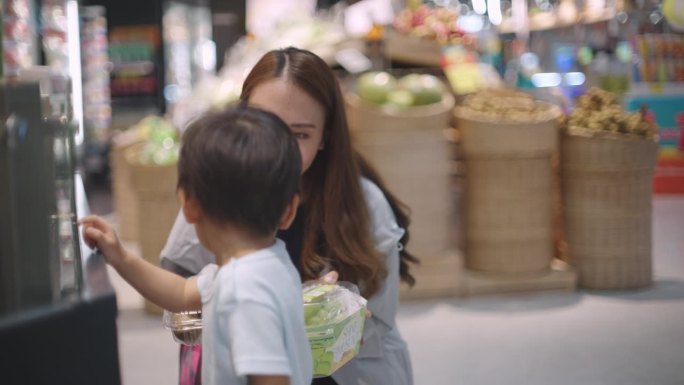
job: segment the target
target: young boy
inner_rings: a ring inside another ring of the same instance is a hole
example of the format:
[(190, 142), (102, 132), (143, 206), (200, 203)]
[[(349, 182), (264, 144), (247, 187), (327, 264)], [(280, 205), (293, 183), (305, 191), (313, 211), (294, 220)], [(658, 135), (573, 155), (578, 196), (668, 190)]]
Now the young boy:
[(275, 238), (276, 230), (288, 228), (296, 213), (301, 166), (300, 154), (296, 140), (286, 125), (273, 114), (250, 107), (237, 107), (218, 113), (210, 113), (191, 123), (184, 134), (178, 167), (178, 192), (184, 214), (189, 223), (194, 224), (200, 243), (215, 255), (217, 263), (207, 266), (195, 277), (186, 279), (152, 265), (123, 248), (111, 226), (97, 216), (81, 218), (85, 240), (103, 253), (107, 261), (142, 295), (163, 308), (174, 311), (203, 309), (202, 345), (204, 352), (202, 374), (203, 384), (245, 384), (256, 385), (273, 384), (310, 385), (312, 375), (312, 361), (304, 323), (300, 276), (289, 258), (283, 242)]

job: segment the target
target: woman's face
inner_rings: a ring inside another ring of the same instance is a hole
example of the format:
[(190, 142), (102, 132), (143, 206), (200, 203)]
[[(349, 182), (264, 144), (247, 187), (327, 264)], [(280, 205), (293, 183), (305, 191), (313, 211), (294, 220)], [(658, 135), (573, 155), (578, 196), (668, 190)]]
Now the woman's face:
[(313, 162), (319, 150), (322, 149), (325, 117), (324, 110), (321, 104), (300, 88), (293, 84), (279, 77), (256, 86), (248, 100), (249, 105), (264, 109), (277, 115), (288, 125), (297, 138), (302, 159), (302, 173), (306, 172)]

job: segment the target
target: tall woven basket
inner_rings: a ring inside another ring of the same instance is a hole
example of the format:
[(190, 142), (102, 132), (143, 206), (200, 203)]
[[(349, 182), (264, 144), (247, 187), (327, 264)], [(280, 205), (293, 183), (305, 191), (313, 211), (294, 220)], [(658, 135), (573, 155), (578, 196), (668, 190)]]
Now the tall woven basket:
[(644, 287), (652, 283), (652, 182), (655, 164), (657, 145), (652, 141), (634, 138), (614, 137), (588, 137), (563, 135), (561, 169), (568, 258), (578, 271), (578, 286), (594, 289), (624, 289)]
[(125, 151), (132, 146), (143, 141), (133, 128), (131, 131), (123, 131), (112, 138), (112, 148), (109, 157), (111, 167), (113, 207), (118, 223), (118, 230), (121, 238), (130, 241), (136, 241), (138, 238), (138, 225), (137, 221), (138, 209), (138, 203), (135, 197), (135, 192), (131, 184), (130, 172), (130, 168), (125, 159)]
[(555, 122), (561, 111), (554, 109), (547, 120), (523, 123), (517, 122), (492, 122), (472, 119), (455, 112), (462, 135), (462, 145), (466, 168), (466, 177), (464, 199), (465, 266), (470, 270), (510, 276), (523, 276), (545, 273), (549, 270), (554, 252), (553, 219), (553, 183), (552, 156), (558, 146), (558, 130)]
[(390, 60), (414, 65), (439, 68), (441, 63), (440, 60), (442, 53), (442, 48), (436, 41), (428, 39), (423, 39), (402, 34), (393, 30), (388, 30), (385, 39), (385, 54)]
[(347, 114), (356, 149), (376, 167), (391, 191), (411, 209), (411, 235), (410, 248), (412, 252), (422, 258), (440, 256), (449, 248), (454, 238), (450, 231), (453, 215), (453, 209), (451, 189), (450, 144), (443, 135), (444, 129), (448, 128), (454, 101), (450, 93), (445, 93), (442, 102), (424, 106), (419, 106), (397, 111), (389, 111), (363, 103), (355, 94), (346, 94)]
[[(131, 184), (135, 192), (138, 209), (137, 219), (139, 232), (139, 241), (143, 258), (158, 266), (161, 253), (180, 208), (176, 192), (177, 176), (177, 170), (176, 165), (161, 166), (140, 164), (136, 159), (144, 143), (131, 146), (125, 153), (125, 158), (130, 170)], [(150, 313), (161, 314), (162, 310), (151, 302), (145, 301), (145, 310)]]

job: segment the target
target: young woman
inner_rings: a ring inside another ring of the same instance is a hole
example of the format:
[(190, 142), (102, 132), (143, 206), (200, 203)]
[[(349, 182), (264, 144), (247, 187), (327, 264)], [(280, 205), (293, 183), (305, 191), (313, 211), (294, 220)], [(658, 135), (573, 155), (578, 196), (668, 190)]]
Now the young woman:
[[(314, 384), (365, 384), (411, 385), (413, 381), (409, 353), (395, 322), (399, 298), (400, 279), (412, 285), (415, 281), (409, 272), (409, 264), (418, 261), (404, 249), (408, 239), (408, 217), (403, 206), (384, 186), (376, 172), (353, 149), (345, 115), (343, 96), (336, 78), (326, 63), (311, 52), (291, 47), (266, 53), (248, 75), (243, 86), (241, 102), (273, 112), (286, 122), (297, 137), (302, 158), (302, 203), (292, 226), (278, 235), (285, 242), (295, 265), (299, 270), (303, 280), (317, 279), (330, 270), (338, 273), (339, 280), (352, 282), (358, 285), (372, 315), (365, 323), (363, 342), (358, 356), (327, 378), (314, 380)], [(178, 272), (194, 273), (213, 260), (212, 256), (199, 246), (191, 226), (187, 225), (181, 215), (177, 220), (162, 255), (162, 266)], [(189, 380), (182, 375), (193, 368), (181, 362), (181, 382)], [(186, 361), (197, 365), (196, 355), (186, 354)]]

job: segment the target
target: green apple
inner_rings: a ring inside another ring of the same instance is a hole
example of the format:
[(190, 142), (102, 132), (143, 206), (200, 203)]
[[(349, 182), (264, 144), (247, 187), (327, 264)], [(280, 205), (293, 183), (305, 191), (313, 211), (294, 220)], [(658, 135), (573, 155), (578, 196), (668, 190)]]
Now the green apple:
[(360, 98), (370, 103), (381, 104), (385, 102), (390, 91), (392, 91), (396, 86), (397, 80), (390, 74), (383, 71), (372, 71), (360, 75), (356, 83), (356, 91)]
[(387, 104), (401, 108), (406, 108), (411, 106), (415, 103), (415, 98), (413, 93), (407, 90), (403, 89), (398, 89), (389, 92), (387, 96)]
[(400, 88), (411, 92), (414, 97), (414, 105), (424, 105), (436, 103), (441, 101), (444, 90), (442, 82), (435, 76), (427, 74), (409, 74), (401, 78), (398, 82)]

